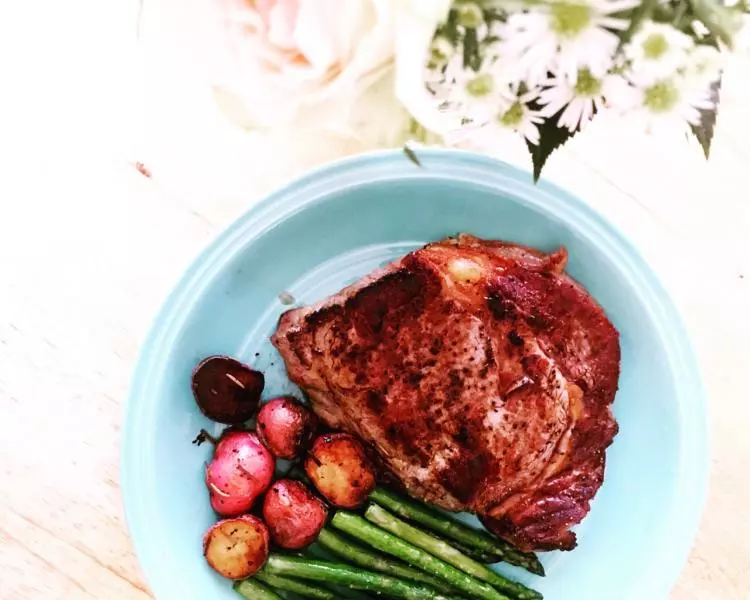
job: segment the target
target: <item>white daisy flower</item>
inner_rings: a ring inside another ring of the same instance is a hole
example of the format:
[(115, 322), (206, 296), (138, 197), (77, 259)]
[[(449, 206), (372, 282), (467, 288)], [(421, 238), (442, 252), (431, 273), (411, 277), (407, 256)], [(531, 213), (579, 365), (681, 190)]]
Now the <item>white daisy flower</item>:
[(538, 145), (540, 138), (539, 126), (545, 121), (538, 111), (532, 109), (518, 97), (513, 103), (501, 109), (492, 120), (480, 126), (469, 124), (454, 131), (447, 138), (449, 145), (453, 145), (487, 151), (491, 151), (504, 141), (507, 136), (515, 136), (520, 135), (534, 145)]
[(647, 132), (654, 132), (658, 130), (676, 130), (687, 132), (689, 125), (699, 125), (701, 116), (700, 110), (710, 110), (715, 106), (710, 99), (706, 88), (698, 89), (686, 79), (678, 76), (654, 81), (646, 80), (634, 82), (636, 91), (638, 95), (638, 101), (630, 114)]
[(573, 81), (581, 69), (586, 69), (595, 76), (602, 77), (612, 65), (614, 56), (619, 44), (619, 37), (611, 30), (625, 30), (629, 24), (627, 20), (610, 16), (638, 5), (640, 0), (553, 0), (548, 3), (532, 5), (528, 11), (511, 14), (501, 30), (500, 54), (503, 68), (507, 70), (509, 79), (526, 81), (534, 85), (545, 79), (549, 72), (561, 72)]
[(538, 112), (529, 107), (529, 103), (536, 98), (539, 92), (538, 88), (527, 91), (524, 84), (522, 94), (521, 85), (517, 84), (500, 84), (498, 90), (497, 103), (494, 108), (494, 112), (489, 120), (481, 121), (467, 119), (458, 127), (449, 132), (446, 138), (447, 144), (462, 147), (489, 150), (498, 145), (498, 140), (502, 140), (504, 136), (519, 134), (534, 144), (538, 144), (540, 137), (538, 126), (545, 120)]
[(702, 44), (698, 44), (690, 52), (688, 56), (688, 61), (685, 71), (685, 76), (697, 86), (705, 87), (719, 78), (723, 66), (722, 55), (715, 47)]
[(462, 57), (456, 56), (449, 65), (446, 71), (445, 81), (447, 90), (446, 102), (468, 119), (476, 123), (487, 122), (497, 110), (499, 105), (503, 102), (503, 90), (504, 86), (497, 78), (492, 60), (485, 60), (477, 72), (463, 66)]
[(455, 54), (456, 50), (453, 44), (448, 39), (439, 35), (434, 37), (430, 47), (429, 64), (438, 67), (446, 64)]
[(493, 120), (490, 127), (496, 134), (498, 129), (503, 130), (508, 130), (518, 133), (532, 144), (538, 145), (540, 137), (538, 126), (545, 121), (539, 111), (531, 108), (528, 104), (538, 97), (540, 91), (537, 87), (527, 91), (523, 85), (523, 94), (521, 86), (516, 82), (504, 87), (502, 93), (503, 105)]
[(671, 25), (651, 22), (645, 22), (624, 49), (625, 55), (630, 59), (633, 72), (637, 73), (639, 78), (655, 81), (663, 78), (672, 76), (688, 63), (688, 52), (693, 48), (693, 41), (691, 37), (681, 32)]
[(538, 145), (540, 138), (538, 126), (544, 122), (544, 118), (539, 111), (534, 110), (520, 100), (516, 100), (511, 106), (499, 113), (496, 117), (493, 123), (493, 127), (498, 127), (502, 129), (508, 129), (518, 133), (534, 145)]
[(623, 83), (620, 75), (606, 75), (602, 77), (596, 77), (586, 68), (580, 70), (574, 80), (562, 74), (547, 80), (544, 84), (545, 88), (539, 94), (538, 101), (542, 106), (540, 113), (543, 117), (550, 118), (562, 111), (558, 120), (558, 126), (566, 128), (572, 132), (584, 127), (593, 117), (596, 112), (600, 111), (605, 107), (604, 98), (607, 91), (616, 89), (618, 83)]
[(529, 88), (526, 83), (512, 82), (501, 86), (500, 91), (500, 95), (504, 102), (506, 107), (509, 107), (517, 101), (526, 105), (537, 98), (541, 90), (539, 86)]

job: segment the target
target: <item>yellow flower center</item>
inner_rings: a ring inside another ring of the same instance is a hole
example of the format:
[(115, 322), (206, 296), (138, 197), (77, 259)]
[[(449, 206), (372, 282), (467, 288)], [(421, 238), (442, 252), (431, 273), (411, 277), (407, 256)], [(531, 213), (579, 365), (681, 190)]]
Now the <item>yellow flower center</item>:
[(575, 38), (585, 29), (590, 25), (592, 18), (592, 11), (588, 5), (570, 2), (557, 2), (551, 5), (551, 27), (553, 31), (563, 38)]
[(601, 91), (602, 83), (601, 81), (593, 76), (588, 69), (581, 69), (578, 73), (575, 89), (576, 95), (583, 97), (594, 97), (599, 95)]
[(499, 116), (498, 120), (503, 126), (510, 127), (516, 127), (522, 122), (525, 112), (525, 108), (520, 102), (516, 101), (506, 112)]
[(467, 28), (477, 28), (484, 22), (484, 18), (482, 10), (476, 3), (463, 3), (465, 4), (460, 4), (456, 7), (458, 22), (463, 26)]
[(642, 47), (646, 58), (653, 60), (657, 60), (669, 50), (669, 44), (663, 34), (659, 33), (652, 34), (643, 42)]
[(481, 97), (489, 95), (493, 90), (493, 78), (488, 74), (481, 74), (469, 81), (466, 85), (466, 89), (469, 94), (476, 97)]
[(446, 39), (440, 36), (436, 36), (433, 41), (430, 47), (430, 61), (432, 64), (439, 65), (446, 63), (451, 56), (454, 50), (452, 44)]
[(679, 91), (673, 83), (667, 81), (663, 81), (655, 84), (648, 88), (644, 92), (644, 105), (653, 112), (660, 113), (668, 112), (673, 109), (679, 100)]

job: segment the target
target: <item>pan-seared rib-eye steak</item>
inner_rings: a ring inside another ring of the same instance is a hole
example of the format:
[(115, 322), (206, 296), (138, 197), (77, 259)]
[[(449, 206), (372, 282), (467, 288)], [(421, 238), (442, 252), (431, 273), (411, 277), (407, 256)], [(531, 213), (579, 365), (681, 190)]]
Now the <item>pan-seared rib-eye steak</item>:
[(357, 434), (374, 449), (381, 463), (414, 496), (453, 511), (466, 510), (478, 513), (488, 528), (523, 549), (571, 549), (577, 541), (569, 528), (582, 520), (604, 476), (604, 451), (618, 430), (610, 409), (617, 386), (620, 356), (618, 334), (600, 307), (581, 286), (563, 273), (567, 257), (565, 249), (546, 255), (524, 247), (462, 235), (420, 248), (314, 306), (288, 311), (281, 318), (273, 340), (285, 361), (290, 378), (309, 395), (313, 409), (328, 426)]

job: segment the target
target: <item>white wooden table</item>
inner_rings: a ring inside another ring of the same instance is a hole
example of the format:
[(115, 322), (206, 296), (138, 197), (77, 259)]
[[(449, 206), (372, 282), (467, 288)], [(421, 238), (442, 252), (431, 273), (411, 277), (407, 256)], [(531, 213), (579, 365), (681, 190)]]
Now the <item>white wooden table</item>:
[[(0, 596), (1, 600), (100, 599), (141, 600), (151, 598), (127, 538), (119, 490), (119, 448), (125, 396), (138, 347), (159, 304), (190, 260), (208, 241), (259, 196), (303, 168), (356, 148), (332, 139), (317, 139), (314, 154), (282, 140), (255, 144), (234, 140), (218, 161), (210, 127), (192, 122), (187, 108), (173, 98), (153, 94), (139, 106), (139, 82), (150, 77), (134, 58), (135, 1), (115, 5), (91, 0), (8, 8), (14, 15), (0, 14), (0, 73), (6, 76), (0, 118), (0, 527)], [(675, 294), (694, 337), (710, 397), (713, 456), (710, 497), (695, 548), (674, 593), (673, 600), (745, 600), (750, 597), (750, 433), (750, 397), (746, 383), (750, 365), (750, 173), (749, 61), (735, 63), (727, 79), (722, 116), (711, 162), (705, 163), (698, 151), (666, 138), (647, 141), (613, 123), (602, 123), (556, 154), (545, 174), (595, 206), (633, 237)], [(526, 164), (522, 149), (509, 147), (502, 155), (513, 163)], [(139, 159), (153, 170), (149, 179), (132, 166)]]

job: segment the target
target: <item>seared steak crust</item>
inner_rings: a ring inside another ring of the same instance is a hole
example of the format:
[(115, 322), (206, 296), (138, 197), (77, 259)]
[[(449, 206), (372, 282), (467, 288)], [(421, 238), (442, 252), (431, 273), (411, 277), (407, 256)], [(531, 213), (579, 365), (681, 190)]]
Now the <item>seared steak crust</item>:
[(380, 462), (413, 496), (453, 511), (475, 511), (492, 531), (523, 549), (571, 549), (576, 538), (569, 528), (583, 519), (604, 475), (604, 451), (618, 430), (610, 409), (618, 383), (620, 356), (618, 334), (600, 307), (581, 286), (562, 272), (568, 255), (563, 248), (549, 256), (521, 246), (460, 235), (419, 249), (315, 305), (284, 313), (272, 341), (284, 358), (290, 378), (308, 394), (314, 411), (330, 427), (355, 433), (372, 446)]

